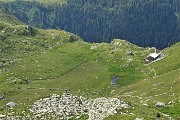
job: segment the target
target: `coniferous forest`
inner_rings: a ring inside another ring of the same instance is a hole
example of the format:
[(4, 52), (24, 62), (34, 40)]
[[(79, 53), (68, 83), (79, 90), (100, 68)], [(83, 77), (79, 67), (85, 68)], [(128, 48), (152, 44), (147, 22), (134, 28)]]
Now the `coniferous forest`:
[(7, 9), (23, 22), (36, 27), (43, 28), (63, 29), (76, 34), (83, 38), (85, 41), (92, 42), (110, 42), (112, 39), (117, 38), (124, 39), (129, 41), (140, 46), (145, 46), (156, 47), (162, 49), (180, 40), (180, 2), (177, 0), (67, 0), (67, 2), (63, 4), (44, 4), (35, 2), (21, 1), (17, 1), (9, 3), (1, 3), (1, 5)]

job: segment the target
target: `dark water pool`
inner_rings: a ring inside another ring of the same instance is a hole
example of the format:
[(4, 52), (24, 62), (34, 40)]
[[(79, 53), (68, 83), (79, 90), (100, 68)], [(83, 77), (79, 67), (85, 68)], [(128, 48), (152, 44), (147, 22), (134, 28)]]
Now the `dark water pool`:
[(113, 84), (118, 86), (118, 84), (119, 86), (118, 81), (121, 77), (119, 76), (115, 76), (112, 78), (112, 82), (111, 80), (112, 84)]

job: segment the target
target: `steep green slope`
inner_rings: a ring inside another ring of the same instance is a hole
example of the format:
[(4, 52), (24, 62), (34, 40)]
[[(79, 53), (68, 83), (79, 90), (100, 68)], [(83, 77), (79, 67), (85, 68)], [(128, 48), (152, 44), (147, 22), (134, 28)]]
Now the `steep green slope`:
[[(157, 75), (160, 75), (165, 74), (171, 71), (176, 70), (180, 68), (179, 55), (180, 57), (180, 43), (177, 43), (173, 45), (169, 48), (164, 49), (163, 52), (164, 53), (166, 54), (167, 58), (157, 63), (155, 63), (149, 66), (151, 67), (155, 70)], [(163, 70), (162, 68), (163, 65)]]
[(21, 24), (23, 23), (19, 21), (21, 20), (18, 20), (15, 16), (11, 15), (8, 11), (1, 9), (0, 10), (0, 19), (1, 17), (0, 22), (1, 22), (13, 24)]
[[(146, 114), (150, 114), (148, 113), (150, 109), (155, 109), (154, 114), (151, 115), (155, 117), (159, 112), (161, 117), (166, 116), (172, 117), (175, 119), (179, 119), (180, 115), (179, 116), (180, 111), (179, 106), (180, 108), (180, 94), (179, 90), (180, 82), (180, 68), (179, 64), (180, 64), (179, 60), (180, 58), (179, 53), (180, 43), (178, 43), (168, 48), (164, 49), (162, 52), (166, 54), (166, 58), (160, 61), (151, 64), (146, 66), (154, 72), (154, 76), (152, 77), (148, 77), (145, 79), (137, 83), (130, 85), (129, 86), (120, 88), (120, 92), (118, 94), (119, 97), (128, 101), (134, 106), (138, 105), (137, 106), (142, 109), (136, 110), (132, 111), (137, 113), (140, 118), (147, 118)], [(164, 103), (167, 105), (164, 107), (156, 107), (155, 104), (159, 101)], [(114, 117), (109, 117), (109, 119), (120, 118), (120, 116), (112, 116)], [(135, 119), (136, 116), (132, 117)]]
[[(180, 99), (179, 87), (180, 83), (180, 69), (178, 69), (176, 70), (167, 72), (167, 73), (160, 76), (158, 76), (151, 78), (143, 79), (145, 80), (141, 81), (140, 82), (125, 88), (121, 88), (123, 89), (123, 91), (119, 93), (119, 97), (128, 101), (134, 105), (134, 106), (137, 105), (140, 107), (142, 107), (140, 111), (143, 111), (144, 114), (148, 114), (148, 111), (144, 111), (145, 109), (152, 108), (156, 110), (156, 114), (155, 112), (154, 115), (155, 117), (157, 113), (161, 113), (162, 112), (161, 116), (165, 116), (162, 114), (166, 114), (174, 118), (175, 119), (179, 119), (180, 108), (179, 110), (180, 103), (179, 99)], [(167, 105), (164, 107), (156, 107), (155, 104), (159, 101), (164, 103)], [(142, 117), (146, 118), (146, 115), (141, 114), (140, 117)]]

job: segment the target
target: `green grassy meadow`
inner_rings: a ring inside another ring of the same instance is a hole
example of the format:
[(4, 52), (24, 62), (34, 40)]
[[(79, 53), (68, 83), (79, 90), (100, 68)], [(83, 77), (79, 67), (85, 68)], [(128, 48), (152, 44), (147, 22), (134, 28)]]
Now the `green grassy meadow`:
[[(22, 116), (29, 114), (29, 109), (33, 103), (39, 99), (47, 97), (53, 94), (63, 94), (66, 90), (70, 90), (73, 94), (89, 98), (106, 97), (117, 97), (129, 103), (131, 108), (119, 110), (117, 114), (106, 118), (108, 120), (126, 120), (138, 118), (144, 118), (148, 120), (157, 119), (167, 120), (169, 118), (161, 113), (169, 115), (175, 119), (179, 119), (180, 94), (179, 90), (180, 82), (180, 72), (179, 51), (180, 44), (178, 43), (161, 51), (167, 56), (163, 60), (147, 65), (144, 59), (148, 54), (154, 52), (154, 49), (138, 47), (124, 40), (115, 39), (110, 43), (86, 43), (79, 37), (71, 33), (61, 30), (45, 30), (17, 24), (13, 25), (4, 18), (0, 24), (0, 46), (1, 50), (0, 57), (0, 96), (6, 93), (4, 98), (0, 102), (0, 114), (7, 114), (14, 111), (14, 115)], [(162, 108), (158, 108), (154, 106), (157, 101), (160, 101), (166, 103), (172, 102), (172, 104)], [(115, 76), (120, 76), (119, 85), (111, 85), (111, 79)], [(5, 106), (9, 101), (13, 101), (18, 104), (14, 109), (10, 109)], [(125, 54), (129, 51), (133, 51), (133, 55)], [(160, 113), (161, 117), (157, 118), (157, 113)], [(127, 113), (125, 115), (120, 113)]]

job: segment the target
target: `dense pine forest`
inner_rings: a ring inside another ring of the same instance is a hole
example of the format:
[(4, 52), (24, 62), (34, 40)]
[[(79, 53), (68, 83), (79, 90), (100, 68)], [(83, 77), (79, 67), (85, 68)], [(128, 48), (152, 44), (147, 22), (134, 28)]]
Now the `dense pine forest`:
[(11, 12), (18, 18), (25, 23), (34, 26), (47, 29), (47, 28), (60, 29), (66, 30), (76, 34), (80, 36), (85, 40), (89, 42), (110, 42), (114, 38), (125, 39), (140, 46), (154, 46), (160, 49), (164, 48), (180, 40), (180, 2), (177, 0), (68, 0), (62, 4), (44, 4), (35, 2), (22, 1), (18, 0), (13, 2), (7, 3), (0, 3), (1, 6), (3, 6)]

